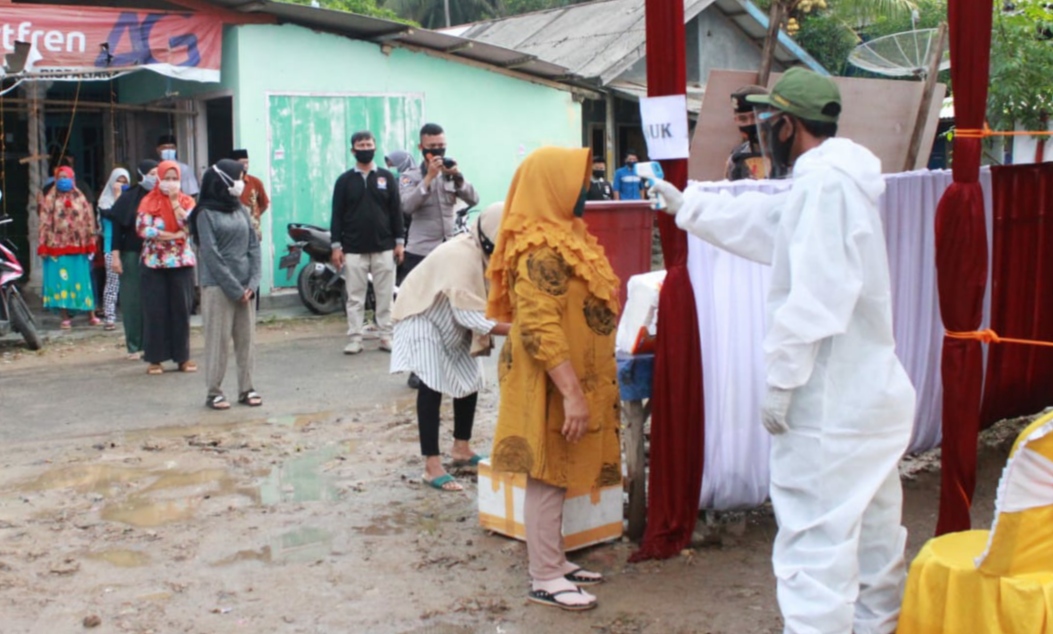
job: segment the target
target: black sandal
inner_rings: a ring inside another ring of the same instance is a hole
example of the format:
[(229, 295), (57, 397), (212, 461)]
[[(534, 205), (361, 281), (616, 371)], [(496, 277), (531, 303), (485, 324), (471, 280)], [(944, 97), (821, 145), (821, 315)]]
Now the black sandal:
[(604, 582), (604, 578), (596, 573), (591, 573), (599, 576), (586, 576), (579, 574), (585, 572), (590, 572), (580, 568), (578, 568), (564, 575), (564, 578), (579, 586), (588, 586), (597, 585)]
[(239, 395), (238, 403), (252, 407), (262, 406), (262, 397), (254, 390), (249, 390)]
[(588, 603), (577, 605), (560, 602), (556, 597), (567, 594), (577, 594), (583, 592), (579, 589), (572, 590), (568, 589), (552, 593), (542, 590), (532, 590), (527, 597), (531, 601), (540, 604), (559, 608), (569, 611), (585, 611), (597, 607), (597, 603), (596, 599)]
[(214, 410), (230, 410), (230, 405), (223, 394), (218, 394), (207, 397), (206, 402), (206, 406)]

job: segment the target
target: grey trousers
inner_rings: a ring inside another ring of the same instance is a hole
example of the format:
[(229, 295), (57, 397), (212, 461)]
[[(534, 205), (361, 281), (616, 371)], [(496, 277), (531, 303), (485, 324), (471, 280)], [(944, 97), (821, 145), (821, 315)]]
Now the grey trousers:
[(246, 303), (231, 301), (218, 286), (202, 287), (201, 305), (203, 322), (205, 378), (209, 396), (224, 394), (221, 387), (226, 371), (230, 343), (233, 339), (238, 374), (238, 395), (254, 389), (252, 375), (255, 358), (255, 307), (252, 301)]

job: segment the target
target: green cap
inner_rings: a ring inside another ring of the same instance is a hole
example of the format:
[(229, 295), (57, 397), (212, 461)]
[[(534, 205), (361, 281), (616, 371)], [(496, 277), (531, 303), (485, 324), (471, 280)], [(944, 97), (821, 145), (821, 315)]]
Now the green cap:
[(800, 67), (794, 67), (787, 71), (779, 80), (768, 95), (750, 95), (745, 98), (751, 103), (765, 104), (803, 119), (812, 121), (836, 123), (841, 112), (841, 96), (837, 84), (830, 78)]

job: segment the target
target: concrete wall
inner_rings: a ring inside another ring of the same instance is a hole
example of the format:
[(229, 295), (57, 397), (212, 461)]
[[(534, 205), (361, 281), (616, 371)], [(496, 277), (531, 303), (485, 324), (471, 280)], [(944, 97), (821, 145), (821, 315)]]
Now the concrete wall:
[[(581, 107), (567, 91), (420, 52), (399, 48), (383, 50), (379, 45), (321, 33), (293, 25), (255, 25), (238, 27), (233, 40), (237, 71), (229, 72), (224, 52), (224, 81), (236, 89), (234, 103), (235, 145), (247, 148), (253, 158), (253, 172), (264, 180), (270, 192), (273, 150), (281, 145), (281, 139), (269, 139), (269, 95), (286, 94), (313, 95), (423, 95), (423, 122), (409, 122), (415, 129), (425, 121), (440, 123), (446, 130), (449, 155), (457, 159), (467, 178), (478, 188), (481, 198), (480, 206), (503, 199), (517, 165), (530, 151), (545, 145), (581, 147)], [(284, 225), (274, 221), (275, 213), (264, 216), (263, 275), (265, 292), (271, 288), (275, 253), (281, 254), (287, 241)], [(398, 149), (416, 152), (415, 148), (378, 147), (378, 155)], [(321, 162), (323, 158), (308, 156), (299, 160)], [(345, 170), (351, 167), (351, 155), (347, 152)], [(375, 130), (379, 139), (385, 134)]]

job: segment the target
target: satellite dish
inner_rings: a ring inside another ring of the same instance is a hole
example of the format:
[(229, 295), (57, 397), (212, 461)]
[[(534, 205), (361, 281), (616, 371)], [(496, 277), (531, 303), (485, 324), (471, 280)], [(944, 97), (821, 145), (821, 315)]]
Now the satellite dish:
[(885, 36), (860, 44), (849, 54), (848, 61), (855, 66), (879, 75), (895, 77), (925, 77), (933, 53), (941, 55), (939, 66), (940, 71), (950, 68), (950, 54), (947, 48), (938, 52), (932, 50), (937, 46), (937, 29), (923, 29), (903, 32)]

